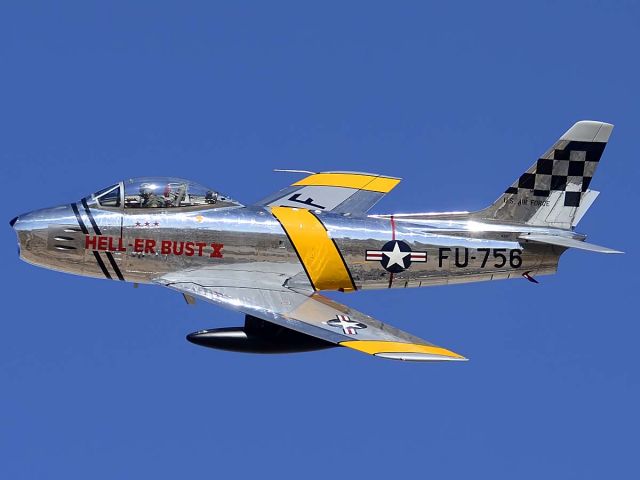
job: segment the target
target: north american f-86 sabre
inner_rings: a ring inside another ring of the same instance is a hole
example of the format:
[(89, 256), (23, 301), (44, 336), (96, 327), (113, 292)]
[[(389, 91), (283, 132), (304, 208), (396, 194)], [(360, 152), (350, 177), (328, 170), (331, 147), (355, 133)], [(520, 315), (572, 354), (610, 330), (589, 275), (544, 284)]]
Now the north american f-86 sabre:
[(208, 329), (188, 334), (187, 339), (195, 344), (228, 350), (261, 353), (288, 353), (342, 346), (384, 358), (421, 361), (466, 360), (463, 356), (404, 332), (328, 298), (317, 292), (418, 287), (515, 278), (538, 283), (537, 276), (556, 273), (560, 255), (570, 248), (603, 253), (622, 253), (590, 243), (574, 229), (599, 194), (589, 187), (614, 125), (582, 120), (574, 125), (491, 205), (481, 211), (376, 215), (366, 213), (399, 183), (401, 179), (376, 174), (349, 172), (303, 172), (309, 175), (256, 204), (245, 206), (214, 190), (180, 178), (135, 178), (114, 184), (73, 203), (23, 214), (10, 221), (17, 234), (21, 259), (34, 265), (85, 276), (164, 286), (182, 293), (188, 304), (200, 299), (246, 314), (244, 327)]

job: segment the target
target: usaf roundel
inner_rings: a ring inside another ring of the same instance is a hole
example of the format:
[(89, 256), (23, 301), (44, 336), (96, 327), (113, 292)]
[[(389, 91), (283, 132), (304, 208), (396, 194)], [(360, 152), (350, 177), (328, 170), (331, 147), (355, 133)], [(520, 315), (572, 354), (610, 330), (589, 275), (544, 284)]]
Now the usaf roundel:
[(367, 327), (365, 324), (351, 320), (350, 316), (338, 314), (335, 319), (331, 319), (325, 322), (329, 326), (337, 328), (341, 328), (345, 334), (352, 335), (357, 335), (357, 330), (362, 329), (366, 329)]
[(393, 240), (384, 244), (381, 250), (366, 250), (366, 261), (379, 261), (384, 269), (392, 273), (398, 273), (403, 271), (411, 266), (412, 262), (427, 262), (427, 252), (412, 252), (411, 248), (406, 242), (398, 240)]

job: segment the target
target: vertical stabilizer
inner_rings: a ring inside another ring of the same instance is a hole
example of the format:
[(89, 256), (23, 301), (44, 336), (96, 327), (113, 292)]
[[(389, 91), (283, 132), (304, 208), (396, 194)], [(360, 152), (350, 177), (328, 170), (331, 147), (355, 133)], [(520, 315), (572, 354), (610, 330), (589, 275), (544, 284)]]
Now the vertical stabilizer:
[(594, 121), (580, 121), (575, 124), (543, 155), (524, 173), (517, 179), (493, 205), (473, 215), (476, 217), (531, 225), (563, 228), (573, 228), (599, 194), (588, 189), (613, 128), (611, 124)]

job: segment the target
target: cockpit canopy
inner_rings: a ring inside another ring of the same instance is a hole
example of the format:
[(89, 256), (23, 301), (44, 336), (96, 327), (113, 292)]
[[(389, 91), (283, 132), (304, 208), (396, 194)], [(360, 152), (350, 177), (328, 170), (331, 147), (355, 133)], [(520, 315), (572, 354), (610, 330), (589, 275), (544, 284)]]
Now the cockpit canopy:
[(134, 209), (157, 208), (167, 209), (172, 208), (185, 208), (192, 207), (196, 209), (240, 206), (242, 205), (214, 190), (184, 179), (168, 177), (141, 177), (124, 181), (101, 190), (91, 195), (90, 199), (96, 202), (100, 207)]

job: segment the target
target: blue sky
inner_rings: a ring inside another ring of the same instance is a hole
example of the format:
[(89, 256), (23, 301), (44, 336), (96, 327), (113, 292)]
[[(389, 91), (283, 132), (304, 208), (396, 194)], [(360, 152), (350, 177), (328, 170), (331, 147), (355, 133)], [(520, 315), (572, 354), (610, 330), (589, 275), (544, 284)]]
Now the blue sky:
[(202, 475), (218, 478), (434, 477), (461, 478), (601, 478), (637, 476), (640, 385), (637, 354), (638, 228), (638, 146), (640, 11), (637, 2), (536, 2), (525, 4), (482, 2), (236, 2), (232, 5), (212, 2), (67, 2), (55, 7), (48, 2), (16, 2), (0, 6), (0, 174), (4, 194), (0, 218), (72, 201), (123, 178), (144, 175), (170, 175), (191, 178), (249, 204), (289, 183), (293, 177), (272, 172), (273, 168), (364, 170), (404, 177), (399, 187), (376, 207), (377, 212), (478, 209), (490, 203), (577, 119), (607, 120), (616, 126), (592, 186), (603, 193), (579, 226), (593, 241), (628, 252), (623, 257), (571, 252), (562, 257), (558, 276), (541, 278), (541, 285), (518, 281), (397, 291), (331, 295), (358, 309), (472, 359), (464, 364), (427, 365), (385, 361), (342, 349), (288, 356), (255, 356), (214, 351), (189, 344), (183, 337), (193, 330), (242, 324), (240, 315), (208, 305), (187, 306), (179, 295), (159, 288), (88, 279), (38, 269), (17, 260), (14, 234), (8, 225), (0, 232), (3, 312), (0, 324), (0, 478), (173, 478)]

